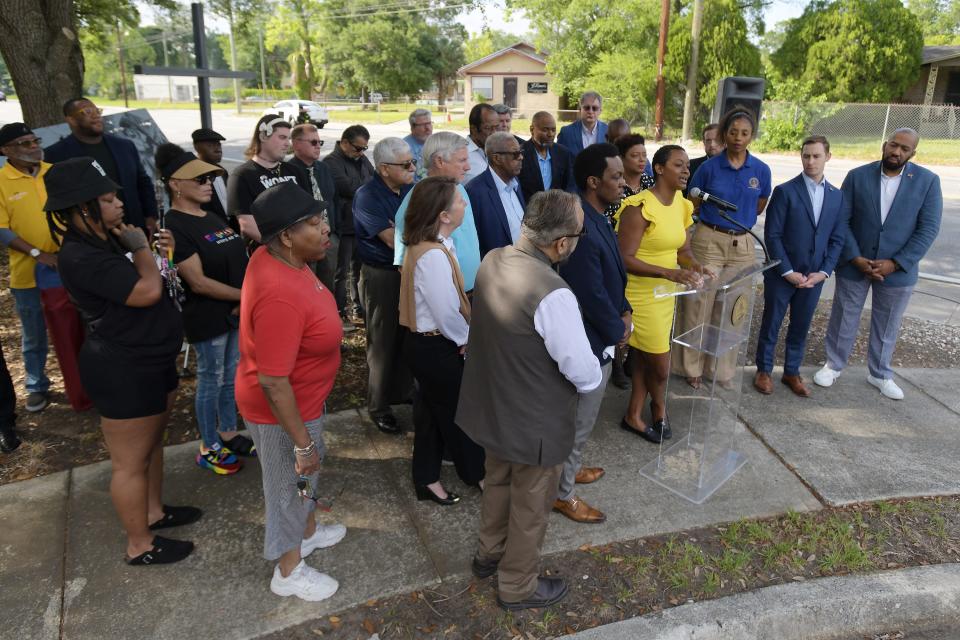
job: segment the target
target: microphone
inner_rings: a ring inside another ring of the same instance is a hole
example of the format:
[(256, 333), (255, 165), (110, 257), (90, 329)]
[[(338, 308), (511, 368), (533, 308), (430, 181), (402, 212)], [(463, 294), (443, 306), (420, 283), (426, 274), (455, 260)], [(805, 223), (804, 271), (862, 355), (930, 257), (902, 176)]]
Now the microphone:
[(695, 187), (689, 190), (689, 195), (694, 198), (699, 198), (704, 202), (712, 203), (718, 210), (723, 211), (738, 212), (738, 206), (734, 204), (725, 201), (703, 191), (697, 187)]
[(689, 191), (689, 195), (693, 197), (699, 197), (705, 202), (712, 202), (717, 208), (718, 214), (727, 222), (751, 235), (761, 247), (764, 253), (765, 258), (764, 265), (771, 262), (768, 250), (763, 241), (748, 227), (728, 215), (724, 210), (737, 211), (737, 206), (726, 202), (704, 192), (698, 188), (695, 187)]

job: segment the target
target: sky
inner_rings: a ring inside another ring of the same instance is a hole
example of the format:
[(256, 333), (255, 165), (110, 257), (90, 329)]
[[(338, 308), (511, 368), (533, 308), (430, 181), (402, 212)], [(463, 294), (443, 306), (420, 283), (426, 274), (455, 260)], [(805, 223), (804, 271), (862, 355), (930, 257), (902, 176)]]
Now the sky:
[[(460, 20), (471, 34), (476, 34), (486, 27), (522, 36), (530, 30), (530, 25), (523, 12), (514, 12), (508, 21), (505, 15), (505, 0), (485, 0), (484, 5), (484, 10), (475, 10), (462, 16)], [(766, 10), (765, 19), (767, 29), (771, 28), (779, 22), (801, 15), (806, 3), (798, 0), (773, 0)]]

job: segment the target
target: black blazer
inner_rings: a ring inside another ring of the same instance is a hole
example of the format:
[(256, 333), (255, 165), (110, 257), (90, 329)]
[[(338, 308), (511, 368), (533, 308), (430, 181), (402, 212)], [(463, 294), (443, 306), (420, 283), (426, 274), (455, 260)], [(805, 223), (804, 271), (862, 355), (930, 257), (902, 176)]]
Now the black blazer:
[[(130, 140), (109, 134), (104, 134), (103, 139), (114, 160), (119, 174), (118, 179), (122, 189), (121, 198), (123, 202), (125, 222), (146, 229), (145, 218), (158, 218), (156, 192), (152, 181), (145, 171), (136, 147)], [(83, 156), (84, 152), (78, 140), (72, 134), (45, 149), (44, 157), (47, 162), (54, 163), (68, 159)]]
[[(524, 198), (527, 202), (536, 193), (544, 190), (543, 178), (540, 171), (537, 151), (533, 141), (526, 141), (521, 147), (523, 154), (522, 168), (518, 178)], [(573, 170), (573, 155), (566, 147), (556, 142), (550, 147), (552, 180), (551, 189), (559, 189), (570, 192), (576, 192)]]

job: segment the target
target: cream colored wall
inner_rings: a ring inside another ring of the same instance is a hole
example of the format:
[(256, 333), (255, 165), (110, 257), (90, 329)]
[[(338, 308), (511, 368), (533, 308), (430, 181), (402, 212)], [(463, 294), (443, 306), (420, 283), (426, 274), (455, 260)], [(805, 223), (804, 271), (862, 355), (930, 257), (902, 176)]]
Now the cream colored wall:
[[(556, 111), (559, 106), (559, 97), (553, 93), (552, 79), (544, 73), (544, 65), (523, 55), (513, 54), (506, 54), (466, 72), (465, 107), (466, 114), (476, 104), (473, 97), (472, 77), (490, 75), (493, 80), (493, 96), (489, 103), (503, 103), (503, 81), (505, 77), (517, 77), (517, 115), (529, 117), (538, 110)], [(526, 90), (528, 82), (548, 82), (548, 94), (527, 94)]]

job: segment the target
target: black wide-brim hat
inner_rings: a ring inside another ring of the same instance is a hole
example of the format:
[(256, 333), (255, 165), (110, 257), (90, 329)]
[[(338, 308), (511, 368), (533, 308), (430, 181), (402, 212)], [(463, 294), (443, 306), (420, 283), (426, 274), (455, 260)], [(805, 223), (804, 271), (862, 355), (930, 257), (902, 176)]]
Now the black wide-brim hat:
[(251, 204), (250, 209), (261, 235), (261, 243), (265, 244), (281, 232), (297, 223), (326, 210), (328, 204), (324, 201), (317, 201), (309, 194), (293, 181), (287, 181), (276, 185), (262, 192)]
[(63, 210), (86, 203), (104, 194), (120, 191), (121, 187), (110, 179), (100, 164), (93, 157), (76, 157), (56, 163), (43, 175), (47, 196), (44, 210), (49, 211)]

